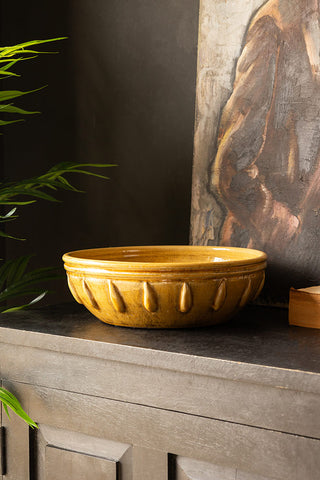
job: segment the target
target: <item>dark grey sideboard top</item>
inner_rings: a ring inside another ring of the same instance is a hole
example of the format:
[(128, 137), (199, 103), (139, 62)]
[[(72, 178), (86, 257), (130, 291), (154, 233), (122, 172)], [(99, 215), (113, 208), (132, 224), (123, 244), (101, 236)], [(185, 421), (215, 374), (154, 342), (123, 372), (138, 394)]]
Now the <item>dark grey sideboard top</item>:
[(114, 360), (201, 374), (205, 371), (209, 375), (216, 374), (220, 376), (253, 381), (261, 379), (268, 368), (268, 382), (278, 384), (280, 379), (285, 380), (286, 387), (298, 388), (303, 377), (308, 376), (308, 389), (320, 391), (320, 330), (289, 326), (286, 309), (252, 306), (247, 307), (228, 323), (210, 328), (159, 330), (135, 329), (116, 327), (105, 324), (93, 317), (86, 309), (76, 304), (65, 304), (9, 314), (0, 315), (0, 342)]

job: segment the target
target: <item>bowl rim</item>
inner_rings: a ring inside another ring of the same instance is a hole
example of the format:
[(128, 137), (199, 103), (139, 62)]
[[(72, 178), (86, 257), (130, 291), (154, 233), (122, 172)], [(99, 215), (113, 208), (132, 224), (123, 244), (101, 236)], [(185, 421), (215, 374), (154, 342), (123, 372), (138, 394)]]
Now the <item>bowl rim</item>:
[[(237, 267), (261, 264), (265, 264), (268, 255), (262, 251), (254, 249), (241, 247), (217, 246), (179, 245), (145, 245), (143, 246), (130, 246), (110, 247), (94, 248), (71, 251), (64, 254), (62, 258), (66, 266), (77, 267), (90, 267), (117, 270), (149, 271), (160, 270), (184, 270), (221, 269), (221, 267)], [(248, 253), (248, 257), (236, 259), (228, 259), (217, 262), (202, 260), (195, 262), (162, 262), (130, 261), (129, 257), (123, 260), (109, 259), (99, 259), (103, 252), (114, 253), (147, 253), (152, 251), (152, 250), (165, 253), (174, 250), (181, 253), (184, 249), (193, 252), (202, 252), (202, 255), (209, 255), (216, 252), (216, 258), (218, 252), (225, 252), (232, 251), (235, 253)], [(97, 254), (97, 258), (88, 258), (89, 251), (91, 255)]]

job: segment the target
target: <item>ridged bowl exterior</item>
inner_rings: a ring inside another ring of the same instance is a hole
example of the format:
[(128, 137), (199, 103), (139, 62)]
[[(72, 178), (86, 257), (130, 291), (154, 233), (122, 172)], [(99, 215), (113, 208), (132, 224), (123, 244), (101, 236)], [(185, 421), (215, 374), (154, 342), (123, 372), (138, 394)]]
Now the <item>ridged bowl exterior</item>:
[(214, 325), (226, 321), (241, 309), (244, 305), (253, 300), (259, 295), (264, 285), (266, 262), (266, 254), (256, 250), (226, 247), (174, 246), (161, 246), (159, 247), (117, 247), (85, 250), (67, 253), (63, 256), (70, 290), (76, 301), (82, 304), (99, 319), (106, 323), (121, 326), (141, 328), (182, 328)]

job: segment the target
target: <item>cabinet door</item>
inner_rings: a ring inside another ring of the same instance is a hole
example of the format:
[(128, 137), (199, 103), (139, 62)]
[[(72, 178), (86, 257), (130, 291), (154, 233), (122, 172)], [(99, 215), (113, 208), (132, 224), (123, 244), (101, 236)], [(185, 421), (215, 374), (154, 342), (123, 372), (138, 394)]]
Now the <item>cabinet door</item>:
[(6, 468), (4, 480), (161, 480), (167, 480), (167, 454), (153, 449), (111, 439), (125, 437), (125, 429), (120, 418), (113, 418), (117, 424), (117, 433), (114, 432), (114, 427), (104, 420), (109, 408), (103, 399), (47, 389), (43, 389), (12, 382), (5, 382), (5, 387), (16, 394), (26, 411), (38, 423), (38, 429), (31, 429), (18, 417), (12, 413), (10, 420), (4, 415), (4, 427), (6, 439)]
[(16, 394), (29, 414), (39, 425), (39, 430), (31, 430), (14, 414), (10, 422), (5, 416), (3, 420), (6, 430), (7, 472), (4, 480), (82, 480), (183, 480), (317, 480), (320, 469), (320, 441), (308, 438), (176, 412), (162, 410), (145, 406), (42, 387), (16, 383), (7, 383), (6, 387)]
[(126, 480), (131, 479), (131, 446), (123, 444), (64, 429), (41, 424), (37, 430), (31, 430), (19, 419), (12, 416), (12, 420), (6, 425), (6, 439), (7, 445), (6, 452), (7, 460), (5, 480), (25, 480), (29, 479), (46, 480), (87, 480), (91, 478), (98, 480), (118, 480), (121, 471), (121, 479)]
[(132, 480), (132, 459), (132, 449), (130, 445), (112, 441), (63, 428), (57, 428), (51, 425), (38, 424), (39, 429), (31, 429), (16, 416), (12, 415), (10, 420), (5, 420), (6, 444), (6, 463), (5, 480), (58, 480), (62, 479), (75, 480), (116, 480), (120, 478), (124, 480)]

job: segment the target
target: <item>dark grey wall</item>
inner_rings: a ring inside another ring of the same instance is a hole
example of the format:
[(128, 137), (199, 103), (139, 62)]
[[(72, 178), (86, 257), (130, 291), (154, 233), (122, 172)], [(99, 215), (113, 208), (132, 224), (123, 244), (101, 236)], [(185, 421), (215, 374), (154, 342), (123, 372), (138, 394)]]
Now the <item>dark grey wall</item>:
[[(61, 0), (53, 2), (20, 2), (16, 1), (2, 2), (2, 45), (32, 39), (67, 35), (69, 39), (54, 46), (61, 54), (44, 56), (22, 67), (23, 76), (9, 87), (27, 89), (49, 84), (45, 90), (24, 99), (24, 105), (41, 110), (43, 114), (29, 119), (25, 123), (7, 128), (4, 137), (4, 175), (10, 180), (36, 174), (45, 170), (57, 162), (67, 160), (86, 162), (116, 163), (118, 167), (108, 170), (109, 181), (80, 177), (70, 179), (85, 190), (86, 194), (58, 194), (64, 203), (54, 205), (41, 203), (21, 209), (21, 221), (11, 225), (11, 231), (29, 238), (23, 245), (9, 240), (6, 245), (7, 257), (32, 251), (37, 254), (34, 265), (59, 264), (62, 253), (69, 250), (102, 246), (138, 244), (188, 244), (195, 93), (198, 10), (198, 0)], [(54, 300), (67, 299), (65, 282), (61, 282)]]

